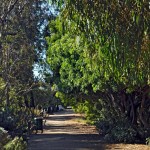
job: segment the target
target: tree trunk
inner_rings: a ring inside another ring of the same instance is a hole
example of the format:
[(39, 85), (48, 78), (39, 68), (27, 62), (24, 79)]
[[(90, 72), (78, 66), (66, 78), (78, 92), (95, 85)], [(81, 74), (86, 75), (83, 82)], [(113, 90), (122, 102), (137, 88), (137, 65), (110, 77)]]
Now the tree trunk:
[(30, 107), (36, 108), (35, 107), (34, 96), (32, 90), (31, 92), (30, 103)]
[(149, 86), (148, 89), (143, 92), (142, 100), (141, 105), (141, 107), (139, 112), (139, 116), (141, 121), (145, 128), (149, 128), (150, 126), (148, 122), (147, 122), (145, 118), (147, 117), (142, 116), (145, 114), (143, 114), (145, 110), (145, 104), (146, 94), (148, 94), (150, 90)]
[(10, 105), (9, 90), (9, 86), (7, 82), (6, 89), (6, 107), (9, 107)]

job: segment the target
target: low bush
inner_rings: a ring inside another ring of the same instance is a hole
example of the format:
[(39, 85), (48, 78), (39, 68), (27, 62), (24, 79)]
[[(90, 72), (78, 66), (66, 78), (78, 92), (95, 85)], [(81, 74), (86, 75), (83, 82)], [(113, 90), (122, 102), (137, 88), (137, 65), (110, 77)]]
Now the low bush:
[(113, 127), (112, 123), (110, 121), (102, 120), (100, 121), (99, 121), (95, 123), (96, 127), (99, 132), (99, 134), (104, 135), (108, 134)]
[(105, 135), (105, 139), (111, 142), (118, 142), (129, 143), (133, 143), (136, 139), (137, 132), (130, 126), (123, 126), (119, 125), (119, 126), (117, 125), (116, 127), (112, 128), (112, 129), (109, 133)]
[(150, 145), (150, 137), (146, 138), (146, 144), (149, 145)]
[(123, 117), (112, 121), (113, 120), (103, 120), (99, 121), (96, 125), (100, 133), (104, 135), (104, 139), (107, 141), (111, 142), (115, 142), (132, 143), (136, 141), (137, 139), (137, 135), (138, 133), (134, 128), (131, 123), (129, 123), (127, 119)]
[(3, 130), (5, 129), (0, 127), (0, 140), (1, 138), (0, 143), (0, 150), (25, 150), (27, 149), (27, 145), (25, 141), (24, 143), (22, 136), (21, 138), (17, 137), (16, 137), (12, 139), (6, 130)]
[(4, 146), (4, 150), (26, 150), (27, 149), (27, 145), (26, 142), (24, 142), (22, 138), (16, 137), (14, 139), (9, 142)]
[(11, 139), (7, 131), (5, 130), (3, 130), (5, 129), (0, 127), (0, 150), (2, 150), (4, 145), (8, 143)]

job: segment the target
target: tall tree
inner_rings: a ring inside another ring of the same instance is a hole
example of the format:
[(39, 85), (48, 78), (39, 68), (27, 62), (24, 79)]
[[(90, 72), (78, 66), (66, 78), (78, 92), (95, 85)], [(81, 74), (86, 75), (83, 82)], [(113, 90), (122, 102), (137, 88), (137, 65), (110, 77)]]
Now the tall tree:
[[(137, 127), (144, 127), (146, 130), (149, 126), (150, 120), (149, 121), (150, 95), (149, 96), (150, 88), (150, 46), (149, 48), (150, 42), (149, 38), (150, 32), (149, 25), (150, 27), (149, 1), (130, 1), (132, 0), (122, 1), (114, 0), (116, 1), (100, 1), (94, 0), (90, 1), (84, 0), (72, 1), (68, 0), (64, 1), (60, 0), (51, 1), (56, 3), (60, 6), (61, 10), (59, 17), (62, 23), (58, 23), (58, 18), (54, 28), (52, 23), (50, 26), (50, 30), (52, 34), (48, 40), (49, 44), (48, 59), (50, 66), (59, 79), (59, 85), (64, 86), (64, 89), (69, 89), (72, 93), (78, 89), (78, 92), (82, 92), (82, 94), (76, 93), (81, 99), (79, 100), (88, 99), (94, 104), (99, 103), (99, 99), (103, 99), (103, 103), (107, 110), (111, 108), (115, 114), (114, 116), (125, 116), (124, 121), (126, 117), (130, 123)], [(114, 117), (110, 112), (109, 116)], [(62, 28), (64, 32), (61, 32)], [(117, 123), (117, 117), (115, 118)], [(67, 93), (67, 91), (63, 90)]]
[[(0, 59), (1, 66), (0, 68), (1, 72), (0, 76), (4, 81), (5, 83), (3, 95), (0, 100), (6, 99), (6, 105), (9, 106), (10, 104), (10, 99), (12, 99), (19, 94), (28, 93), (32, 89), (34, 82), (33, 71), (33, 67), (34, 63), (38, 61), (38, 55), (42, 52), (43, 42), (43, 35), (42, 28), (44, 28), (45, 21), (50, 14), (47, 13), (48, 9), (48, 5), (46, 1), (29, 0), (25, 1), (21, 0), (11, 0), (3, 1), (0, 2), (0, 8), (1, 6), (0, 13), (0, 54), (1, 52)], [(10, 94), (13, 89), (14, 95)]]

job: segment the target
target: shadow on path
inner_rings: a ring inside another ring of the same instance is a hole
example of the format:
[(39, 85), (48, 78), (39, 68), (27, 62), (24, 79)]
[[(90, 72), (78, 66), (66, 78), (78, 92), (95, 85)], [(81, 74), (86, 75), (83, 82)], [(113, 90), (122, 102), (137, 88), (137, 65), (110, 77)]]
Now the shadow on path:
[(32, 134), (30, 138), (28, 146), (28, 150), (104, 150), (105, 148), (103, 142), (100, 137), (96, 131), (97, 130), (93, 130), (93, 127), (88, 125), (79, 123), (74, 121), (73, 119), (79, 119), (82, 117), (78, 115), (73, 113), (74, 112), (70, 110), (66, 110), (66, 111), (55, 113), (57, 114), (52, 115), (46, 119), (46, 123), (44, 127), (44, 133), (42, 134)]
[(73, 134), (45, 134), (39, 135), (40, 134), (36, 135), (32, 135), (31, 140), (32, 138), (31, 148), (30, 146), (29, 150), (103, 150), (104, 148), (104, 146), (99, 139), (98, 135), (90, 134), (91, 135), (83, 134)]

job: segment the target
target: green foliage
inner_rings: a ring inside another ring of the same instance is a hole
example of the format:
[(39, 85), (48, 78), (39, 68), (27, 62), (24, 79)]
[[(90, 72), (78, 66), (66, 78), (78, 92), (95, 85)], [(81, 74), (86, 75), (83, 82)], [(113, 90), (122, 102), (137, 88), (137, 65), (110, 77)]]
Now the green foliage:
[(27, 145), (23, 140), (22, 138), (16, 137), (4, 146), (4, 150), (26, 150), (27, 149)]
[[(40, 59), (43, 51), (46, 45), (43, 37), (44, 35), (45, 23), (48, 16), (49, 7), (47, 7), (47, 0), (32, 0), (28, 1), (20, 0), (15, 0), (10, 1), (6, 0), (0, 0), (0, 6), (4, 9), (0, 9), (0, 19), (1, 17), (0, 26), (0, 125), (9, 131), (16, 134), (20, 136), (25, 132), (27, 132), (27, 127), (28, 121), (31, 121), (32, 117), (32, 113), (30, 107), (34, 107), (34, 97), (32, 92), (34, 89), (38, 89), (39, 84), (37, 81), (35, 81), (33, 72), (34, 64), (38, 62), (41, 63)], [(41, 98), (40, 104), (44, 98), (45, 101), (42, 103), (47, 103), (49, 95), (48, 91), (40, 90), (37, 92), (38, 90), (33, 94), (36, 94), (35, 98)], [(43, 99), (40, 97), (43, 93)], [(37, 103), (39, 103), (39, 99), (37, 99)]]
[(3, 130), (5, 129), (0, 127), (0, 140), (1, 138), (0, 143), (0, 149), (3, 149), (3, 146), (7, 144), (5, 143), (8, 143), (11, 139), (7, 131), (5, 130)]
[(146, 138), (146, 144), (149, 145), (150, 145), (150, 137)]
[(13, 139), (11, 139), (7, 131), (2, 128), (0, 128), (0, 140), (1, 138), (0, 143), (0, 149), (3, 150), (25, 150), (27, 149), (27, 145), (26, 142), (24, 142), (22, 138), (16, 137)]
[[(47, 60), (53, 72), (52, 82), (58, 86), (58, 90), (64, 94), (60, 94), (60, 95), (65, 103), (67, 95), (72, 103), (75, 110), (86, 114), (88, 121), (100, 123), (99, 128), (105, 129), (104, 134), (108, 133), (107, 137), (112, 137), (112, 140), (126, 142), (134, 142), (138, 127), (139, 128), (144, 127), (144, 133), (148, 131), (150, 121), (149, 117), (150, 97), (149, 93), (150, 89), (150, 66), (149, 55), (150, 57), (149, 36), (150, 31), (149, 28), (149, 5), (148, 1), (143, 1), (139, 2), (138, 0), (132, 1), (99, 1), (96, 0), (90, 1), (83, 0), (75, 1), (66, 0), (60, 10), (62, 10), (56, 20), (49, 24), (49, 29), (51, 34), (47, 39), (48, 45)], [(113, 128), (111, 133), (110, 128), (114, 122), (117, 126)], [(117, 119), (122, 120), (127, 125), (123, 127), (122, 123)], [(52, 2), (61, 2), (55, 0)], [(66, 28), (62, 28), (64, 24)], [(141, 137), (145, 137), (141, 133)], [(132, 126), (128, 125), (129, 122)]]
[(119, 116), (121, 117), (116, 117), (112, 118), (114, 117), (109, 118), (109, 120), (108, 120), (105, 118), (99, 118), (99, 122), (98, 120), (95, 124), (98, 130), (101, 135), (104, 135), (104, 139), (107, 141), (112, 142), (116, 142), (131, 143), (136, 142), (134, 141), (138, 140), (138, 136), (137, 138), (138, 132), (128, 120), (123, 116)]
[(12, 106), (12, 107), (6, 110), (2, 111), (0, 126), (1, 126), (7, 130), (11, 132), (14, 132), (14, 135), (17, 135), (22, 136), (24, 132), (27, 132), (28, 122), (32, 120), (32, 113), (30, 109), (28, 108), (23, 108), (17, 109)]
[(99, 134), (103, 135), (107, 135), (111, 130), (113, 127), (113, 123), (110, 121), (103, 119), (98, 119), (100, 120), (96, 122), (95, 125), (97, 129), (99, 132)]
[(102, 119), (102, 113), (99, 113), (100, 110), (97, 109), (94, 103), (90, 103), (92, 102), (90, 100), (86, 100), (81, 102), (76, 102), (75, 105), (72, 106), (75, 111), (75, 112), (80, 113), (86, 114), (85, 115), (85, 116), (87, 123), (91, 124), (95, 124), (95, 122), (97, 122), (101, 117)]
[[(91, 70), (94, 71), (93, 69), (96, 67), (96, 73), (99, 69), (100, 74), (99, 76), (100, 78), (102, 73), (103, 82), (110, 80), (111, 77), (116, 83), (121, 84), (131, 92), (137, 87), (144, 86), (145, 84), (149, 84), (149, 58), (150, 50), (149, 52), (148, 24), (149, 26), (148, 11), (149, 4), (147, 1), (139, 3), (138, 1), (131, 1), (125, 2), (115, 1), (97, 2), (97, 0), (86, 2), (88, 1), (80, 0), (78, 2), (66, 0), (65, 3), (66, 6), (63, 11), (60, 17), (62, 21), (66, 23), (67, 33), (69, 29), (70, 34), (80, 37), (80, 39), (83, 39), (82, 45), (79, 43), (79, 48), (84, 47), (82, 52), (86, 54), (87, 60), (83, 58), (85, 62), (91, 63), (92, 67)], [(99, 85), (95, 85), (95, 90), (101, 90)]]
[(70, 106), (75, 106), (76, 102), (75, 98), (73, 98), (69, 96), (64, 93), (57, 91), (55, 95), (55, 97), (61, 100), (61, 102), (65, 107)]
[(54, 97), (51, 95), (53, 94), (50, 86), (46, 84), (44, 85), (42, 87), (42, 85), (38, 88), (34, 89), (34, 91), (33, 92), (36, 105), (36, 106), (39, 105), (41, 105), (39, 106), (46, 108), (44, 107), (48, 107), (49, 103), (53, 101)]
[(117, 123), (117, 126), (111, 129), (111, 131), (107, 134), (106, 134), (104, 138), (108, 141), (113, 142), (120, 142), (127, 143), (131, 143), (135, 142), (137, 133), (133, 128), (129, 126), (119, 125)]
[(73, 106), (73, 110), (74, 108), (75, 112), (80, 113), (85, 113), (86, 109), (87, 109), (85, 105), (83, 104), (85, 103), (77, 103), (77, 105), (75, 106)]

